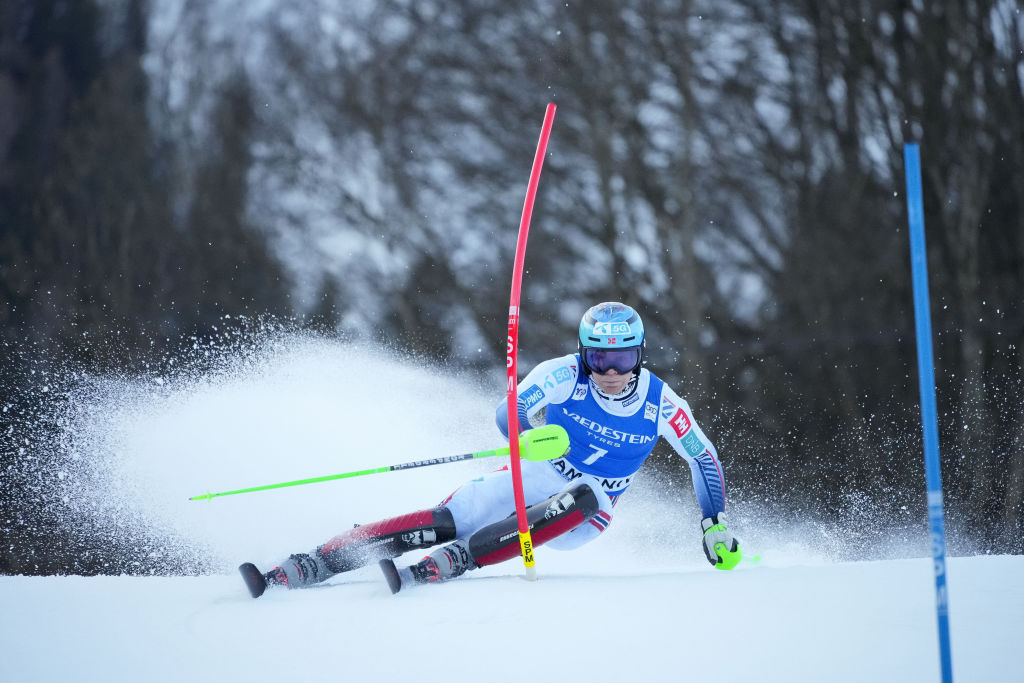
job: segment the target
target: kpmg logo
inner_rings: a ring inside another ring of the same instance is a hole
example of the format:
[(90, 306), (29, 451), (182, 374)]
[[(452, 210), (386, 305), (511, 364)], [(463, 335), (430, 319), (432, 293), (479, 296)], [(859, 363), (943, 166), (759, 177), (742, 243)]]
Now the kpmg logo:
[(599, 322), (594, 325), (594, 334), (602, 336), (615, 335), (628, 335), (631, 331), (629, 324), (625, 322)]
[(544, 398), (544, 392), (540, 387), (534, 384), (525, 391), (520, 397), (520, 399), (528, 410)]

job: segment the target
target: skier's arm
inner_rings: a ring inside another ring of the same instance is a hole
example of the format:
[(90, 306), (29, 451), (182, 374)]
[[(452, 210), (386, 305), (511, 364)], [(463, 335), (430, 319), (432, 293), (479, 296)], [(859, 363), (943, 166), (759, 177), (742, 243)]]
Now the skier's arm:
[(742, 560), (742, 553), (738, 539), (728, 530), (724, 513), (725, 507), (725, 487), (724, 474), (715, 448), (696, 423), (688, 404), (666, 385), (663, 389), (659, 422), (659, 432), (689, 464), (695, 493), (701, 508), (703, 517), (701, 524), (703, 548), (708, 561), (718, 569), (732, 569)]
[[(537, 365), (518, 385), (517, 411), (519, 432), (521, 433), (531, 428), (530, 419), (549, 404), (564, 402), (572, 393), (578, 374), (577, 356), (574, 354), (548, 360)], [(496, 424), (503, 435), (508, 438), (508, 418), (507, 401), (503, 400), (496, 408)]]
[(688, 404), (666, 385), (662, 390), (661, 408), (658, 426), (659, 433), (690, 466), (695, 493), (702, 511), (703, 517), (711, 517), (725, 511), (725, 485), (724, 476), (715, 448), (696, 423)]

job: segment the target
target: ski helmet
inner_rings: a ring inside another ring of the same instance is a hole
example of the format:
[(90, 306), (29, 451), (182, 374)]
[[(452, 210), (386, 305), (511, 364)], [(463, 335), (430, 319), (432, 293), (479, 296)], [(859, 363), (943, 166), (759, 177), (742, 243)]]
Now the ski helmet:
[(584, 374), (589, 375), (593, 372), (604, 373), (614, 369), (621, 374), (639, 372), (645, 349), (644, 327), (639, 315), (632, 307), (618, 302), (603, 302), (587, 310), (580, 323), (578, 340), (581, 363)]

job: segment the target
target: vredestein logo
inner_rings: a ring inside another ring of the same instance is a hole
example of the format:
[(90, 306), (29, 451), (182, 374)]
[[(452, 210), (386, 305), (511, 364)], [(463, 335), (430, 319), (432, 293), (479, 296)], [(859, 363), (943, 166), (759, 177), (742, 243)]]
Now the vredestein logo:
[(632, 444), (642, 444), (651, 443), (657, 440), (658, 436), (654, 435), (634, 434), (610, 428), (603, 425), (591, 419), (570, 411), (563, 407), (562, 409), (565, 415), (590, 431), (612, 440)]

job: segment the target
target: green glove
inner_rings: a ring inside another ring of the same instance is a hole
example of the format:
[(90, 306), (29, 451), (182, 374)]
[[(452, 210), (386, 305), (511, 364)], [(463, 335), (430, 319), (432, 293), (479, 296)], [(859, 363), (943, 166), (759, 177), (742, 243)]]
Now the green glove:
[(730, 570), (736, 567), (742, 559), (742, 551), (737, 538), (727, 530), (724, 512), (717, 515), (703, 519), (701, 525), (703, 532), (703, 545), (704, 551), (710, 563), (717, 569)]

